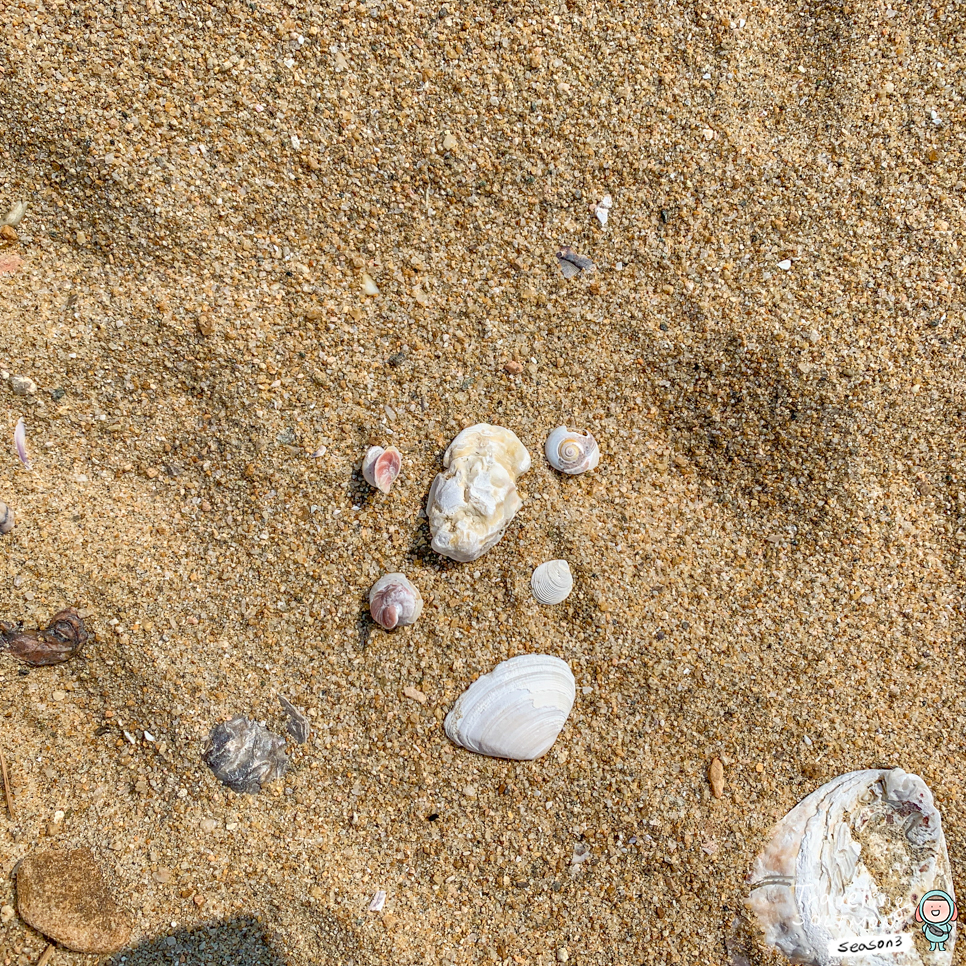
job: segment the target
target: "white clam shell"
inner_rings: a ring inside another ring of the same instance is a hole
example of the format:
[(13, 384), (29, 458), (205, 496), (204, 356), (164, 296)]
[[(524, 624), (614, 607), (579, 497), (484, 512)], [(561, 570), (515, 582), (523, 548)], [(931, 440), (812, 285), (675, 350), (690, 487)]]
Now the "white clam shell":
[(499, 541), (522, 503), (515, 486), (517, 478), (531, 467), (530, 455), (514, 433), (502, 427), (478, 423), (462, 431), (450, 444), (443, 458), (444, 471), (436, 476), (429, 493), (427, 513), (433, 538), (432, 547), (436, 552), (460, 562), (475, 560)]
[(597, 442), (589, 432), (585, 434), (569, 430), (564, 425), (554, 430), (548, 438), (545, 447), (545, 452), (548, 460), (555, 469), (570, 475), (582, 474), (597, 467), (599, 460), (599, 448)]
[(567, 560), (552, 560), (539, 565), (534, 571), (531, 578), (531, 589), (537, 601), (543, 604), (553, 605), (558, 604), (565, 600), (571, 592), (573, 587), (573, 578)]
[[(755, 914), (766, 941), (795, 963), (822, 966), (843, 960), (829, 958), (829, 944), (851, 938), (921, 931), (914, 918), (919, 899), (936, 888), (954, 898), (949, 861), (940, 818), (931, 793), (920, 777), (898, 770), (863, 770), (842, 775), (823, 785), (792, 809), (776, 826), (751, 875), (748, 908)], [(893, 953), (886, 959), (873, 954), (846, 961), (869, 966), (888, 963), (892, 966), (947, 966), (953, 959), (954, 930), (944, 952), (936, 951), (923, 960), (918, 951)]]
[(458, 699), (444, 721), (445, 732), (453, 742), (471, 751), (493, 757), (517, 760), (531, 760), (541, 757), (551, 748), (569, 716), (575, 697), (575, 680), (567, 664), (561, 659), (546, 655), (524, 655), (502, 662), (492, 671), (476, 680)]
[(423, 607), (423, 601), (419, 590), (401, 573), (390, 573), (380, 578), (372, 587), (369, 594), (370, 612), (374, 621), (387, 630), (391, 630), (398, 626), (405, 626), (413, 624), (421, 614)]

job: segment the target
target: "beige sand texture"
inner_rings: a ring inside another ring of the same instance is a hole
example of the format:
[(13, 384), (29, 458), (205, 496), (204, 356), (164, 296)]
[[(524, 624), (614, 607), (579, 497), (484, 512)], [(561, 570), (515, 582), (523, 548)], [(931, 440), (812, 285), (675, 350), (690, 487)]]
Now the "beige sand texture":
[[(725, 946), (749, 869), (774, 820), (830, 776), (858, 768), (895, 764), (926, 779), (944, 816), (954, 877), (965, 867), (963, 614), (966, 471), (963, 299), (965, 11), (960, 3), (796, 2), (333, 3), (11, 0), (0, 5), (0, 216), (23, 199), (30, 209), (1, 246), (0, 305), (3, 370), (35, 380), (38, 392), (22, 397), (0, 384), (0, 497), (16, 510), (17, 527), (0, 541), (0, 619), (37, 627), (66, 605), (84, 612), (92, 635), (83, 661), (29, 670), (0, 654), (0, 742), (11, 772), (17, 819), (0, 818), (0, 966), (34, 963), (46, 944), (15, 915), (15, 864), (49, 843), (93, 847), (133, 920), (137, 946), (116, 964), (655, 964), (768, 963), (762, 950)], [(432, 553), (422, 507), (448, 441), (479, 420), (512, 428), (534, 458), (519, 486), (525, 503), (502, 542), (475, 563), (457, 565)], [(540, 651), (567, 659), (577, 679), (577, 704), (553, 749), (536, 763), (477, 758), (446, 741), (441, 721), (461, 690), (504, 658)], [(307, 712), (314, 730), (284, 780), (242, 797), (218, 784), (200, 758), (211, 726), (241, 712), (285, 733), (279, 693)], [(426, 600), (419, 623), (387, 635), (368, 618), (368, 588), (385, 571), (404, 571)], [(593, 432), (602, 450), (598, 470), (568, 479), (548, 468), (542, 444), (558, 424)], [(528, 589), (533, 567), (555, 557), (569, 561), (576, 589), (559, 608), (539, 607)], [(387, 497), (363, 483), (360, 463), (370, 444), (400, 448), (403, 472)], [(593, 259), (597, 269), (565, 281), (554, 256), (562, 245)], [(23, 416), (33, 471), (20, 466), (11, 438)], [(706, 770), (715, 756), (725, 765), (723, 798), (712, 798)], [(607, 192), (614, 200), (604, 231), (590, 209)], [(93, 964), (97, 959), (57, 950), (55, 964)], [(367, 911), (377, 889), (388, 893), (383, 912)]]

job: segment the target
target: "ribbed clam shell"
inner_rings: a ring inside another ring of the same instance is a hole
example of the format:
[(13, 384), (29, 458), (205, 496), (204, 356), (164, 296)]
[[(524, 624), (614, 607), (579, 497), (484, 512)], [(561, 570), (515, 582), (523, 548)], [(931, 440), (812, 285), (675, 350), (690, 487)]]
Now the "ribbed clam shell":
[(476, 680), (458, 699), (444, 721), (445, 732), (453, 742), (471, 751), (493, 757), (517, 760), (531, 760), (543, 756), (554, 743), (569, 715), (575, 698), (575, 680), (567, 664), (561, 659), (546, 655), (524, 655), (502, 662), (492, 671)]
[(12, 530), (15, 524), (13, 510), (0, 500), (0, 534), (7, 534)]
[(594, 438), (589, 432), (585, 434), (569, 430), (564, 425), (554, 430), (549, 436), (545, 446), (545, 452), (548, 460), (555, 469), (570, 475), (580, 474), (595, 468), (599, 462), (599, 447)]
[[(931, 793), (921, 778), (898, 769), (855, 771), (833, 779), (805, 798), (777, 824), (751, 875), (748, 908), (755, 914), (766, 941), (795, 963), (825, 966), (833, 961), (829, 956), (830, 943), (861, 936), (885, 936), (919, 929), (914, 919), (918, 901), (931, 890), (942, 890), (953, 898), (953, 886), (941, 820)], [(921, 966), (923, 960), (916, 952), (883, 958), (874, 955), (853, 960), (871, 966), (887, 962), (896, 966)], [(955, 932), (946, 941), (946, 950), (928, 954), (928, 966), (947, 966), (952, 961)]]
[(401, 573), (390, 573), (380, 578), (371, 588), (369, 596), (371, 615), (374, 621), (387, 630), (391, 630), (398, 626), (411, 625), (417, 620), (423, 610), (423, 601), (418, 589)]
[(531, 578), (531, 586), (534, 596), (539, 603), (551, 605), (558, 604), (565, 600), (571, 592), (573, 587), (573, 579), (567, 560), (552, 560), (539, 565), (534, 571)]
[(477, 424), (462, 431), (450, 444), (443, 458), (444, 472), (437, 475), (430, 490), (427, 511), (433, 537), (432, 546), (435, 551), (460, 562), (475, 560), (499, 541), (522, 503), (515, 486), (516, 479), (529, 469), (531, 462), (529, 454), (516, 435), (508, 429), (487, 424)]
[(362, 471), (365, 479), (370, 485), (387, 494), (400, 472), (401, 468), (401, 454), (394, 446), (384, 450), (381, 446), (372, 446), (368, 451), (363, 462)]

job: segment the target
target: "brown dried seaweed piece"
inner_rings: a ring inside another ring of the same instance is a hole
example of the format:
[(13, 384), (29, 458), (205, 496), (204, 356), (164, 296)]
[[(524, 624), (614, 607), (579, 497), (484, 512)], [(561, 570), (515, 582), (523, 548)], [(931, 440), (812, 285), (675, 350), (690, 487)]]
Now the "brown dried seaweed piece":
[(83, 620), (74, 608), (68, 608), (56, 614), (45, 629), (22, 631), (9, 624), (0, 622), (0, 637), (12, 656), (32, 666), (45, 666), (65, 662), (77, 655), (89, 638)]

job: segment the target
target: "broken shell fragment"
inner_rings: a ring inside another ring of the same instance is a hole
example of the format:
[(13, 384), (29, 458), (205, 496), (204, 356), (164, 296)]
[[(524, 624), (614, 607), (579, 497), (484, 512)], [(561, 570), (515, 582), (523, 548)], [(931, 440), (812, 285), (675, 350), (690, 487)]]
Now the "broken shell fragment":
[(67, 608), (57, 613), (44, 629), (23, 631), (14, 625), (0, 622), (0, 641), (12, 656), (32, 666), (46, 666), (66, 662), (79, 653), (89, 638), (83, 620), (74, 608)]
[(369, 598), (371, 615), (374, 621), (388, 631), (398, 626), (405, 626), (413, 624), (421, 614), (423, 607), (423, 601), (418, 589), (401, 573), (390, 573), (380, 578), (371, 588)]
[(533, 594), (539, 603), (551, 605), (562, 603), (569, 595), (573, 587), (573, 578), (567, 560), (552, 560), (542, 564), (535, 569), (531, 578), (531, 586)]
[(286, 729), (287, 733), (298, 743), (303, 744), (307, 741), (310, 733), (310, 726), (307, 717), (282, 695), (278, 695), (279, 702), (289, 719)]
[(15, 523), (13, 510), (0, 500), (0, 534), (8, 534), (14, 527)]
[[(885, 937), (920, 929), (915, 920), (918, 902), (931, 890), (941, 890), (954, 897), (949, 861), (939, 812), (934, 806), (932, 793), (920, 777), (897, 769), (856, 771), (835, 778), (805, 798), (777, 824), (750, 877), (750, 894), (745, 904), (755, 916), (767, 942), (795, 963), (823, 966), (831, 962), (831, 944), (860, 937)], [(906, 965), (947, 966), (952, 961), (955, 936), (948, 938), (944, 952), (898, 959)], [(867, 962), (880, 962), (874, 955)]]
[(592, 207), (595, 215), (602, 226), (606, 226), (610, 210), (612, 206), (612, 198), (610, 194), (605, 194), (601, 201)]
[(12, 209), (7, 214), (2, 221), (2, 225), (17, 228), (22, 220), (27, 209), (27, 202), (21, 201), (14, 205)]
[(365, 480), (372, 486), (385, 493), (389, 492), (401, 469), (401, 454), (394, 446), (384, 450), (381, 446), (372, 446), (368, 451), (363, 462), (362, 470)]
[(31, 470), (31, 464), (27, 452), (25, 438), (25, 424), (21, 417), (16, 424), (14, 438), (15, 447), (19, 458), (27, 470)]
[(517, 478), (531, 467), (530, 455), (514, 432), (502, 427), (481, 423), (465, 429), (452, 441), (443, 458), (444, 471), (436, 476), (429, 493), (427, 514), (433, 536), (432, 547), (438, 553), (460, 562), (475, 560), (498, 542), (522, 504), (515, 485)]
[(516, 760), (532, 760), (548, 753), (567, 720), (575, 699), (575, 680), (567, 664), (559, 658), (540, 654), (515, 657), (501, 663), (491, 672), (477, 679), (457, 700), (444, 722), (445, 733), (455, 743), (478, 754)]
[(228, 721), (217, 724), (212, 730), (203, 758), (217, 778), (235, 792), (253, 794), (258, 792), (264, 784), (285, 774), (289, 761), (284, 751), (285, 739), (242, 715), (237, 715)]
[(597, 442), (589, 432), (584, 434), (569, 430), (564, 425), (554, 430), (549, 436), (545, 446), (545, 452), (548, 460), (554, 468), (569, 475), (581, 474), (597, 467), (599, 460), (599, 448)]
[(582, 272), (592, 272), (595, 268), (592, 260), (577, 253), (568, 246), (560, 249), (556, 255), (559, 267), (563, 276), (568, 279), (574, 277)]

